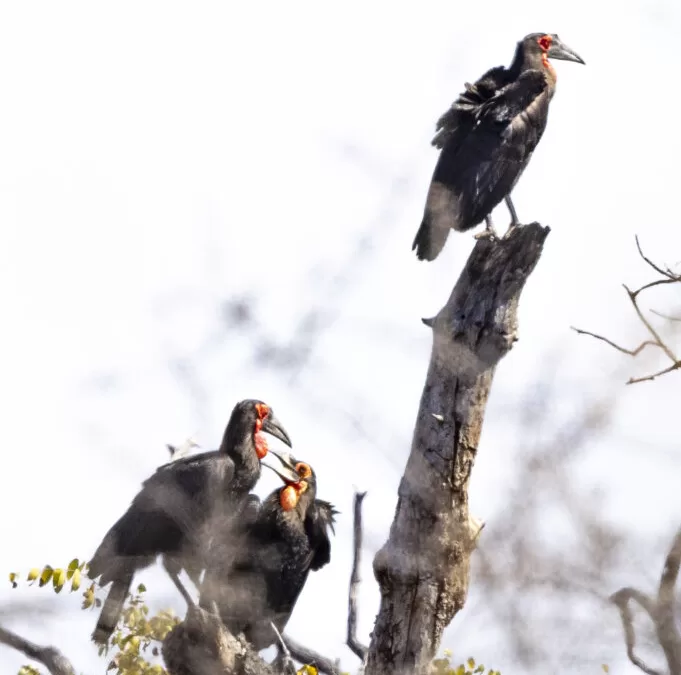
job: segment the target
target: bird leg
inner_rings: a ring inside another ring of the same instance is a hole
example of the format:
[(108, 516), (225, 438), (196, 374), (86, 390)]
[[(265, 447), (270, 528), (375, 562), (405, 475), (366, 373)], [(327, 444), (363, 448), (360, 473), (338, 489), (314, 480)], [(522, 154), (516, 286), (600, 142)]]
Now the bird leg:
[(474, 239), (478, 240), (483, 239), (497, 239), (499, 238), (493, 226), (491, 215), (487, 215), (485, 218), (486, 229), (478, 234), (474, 235)]
[(173, 570), (166, 568), (167, 572), (177, 589), (183, 597), (189, 609), (196, 609), (196, 605), (184, 585), (181, 581), (177, 572)]
[(296, 675), (297, 670), (294, 663), (290, 652), (285, 643), (281, 634), (273, 622), (269, 622), (278, 639), (277, 649), (278, 653), (277, 657), (273, 663), (278, 670), (285, 675)]
[(508, 237), (516, 227), (520, 226), (520, 223), (509, 193), (504, 199), (511, 216), (511, 223), (505, 235), (504, 234), (504, 239)]

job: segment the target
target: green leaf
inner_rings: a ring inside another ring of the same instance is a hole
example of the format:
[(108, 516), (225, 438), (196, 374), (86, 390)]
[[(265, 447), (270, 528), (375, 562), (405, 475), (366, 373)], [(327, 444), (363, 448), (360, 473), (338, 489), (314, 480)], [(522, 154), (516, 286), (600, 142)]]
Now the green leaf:
[(147, 589), (145, 585), (141, 583), (138, 586), (137, 591), (140, 595), (141, 594), (147, 591)]

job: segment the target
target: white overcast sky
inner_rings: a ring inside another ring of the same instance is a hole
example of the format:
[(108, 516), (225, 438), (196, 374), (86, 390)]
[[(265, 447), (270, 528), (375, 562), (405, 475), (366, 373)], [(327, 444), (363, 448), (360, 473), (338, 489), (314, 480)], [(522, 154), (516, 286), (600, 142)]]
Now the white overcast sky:
[[(423, 2), (261, 3), (195, 2), (0, 2), (0, 397), (3, 413), (3, 466), (0, 472), (0, 573), (88, 557), (146, 477), (166, 457), (163, 445), (193, 434), (206, 448), (216, 446), (234, 401), (248, 396), (266, 400), (289, 429), (298, 453), (317, 467), (321, 494), (342, 509), (331, 565), (312, 577), (288, 629), (294, 636), (354, 668), (357, 663), (343, 646), (353, 486), (371, 490), (366, 502), (367, 538), (360, 629), (366, 641), (379, 603), (370, 558), (387, 535), (430, 351), (430, 336), (418, 319), (434, 314), (446, 298), (473, 243), (470, 234), (451, 236), (444, 253), (432, 264), (419, 263), (410, 249), (437, 154), (429, 144), (437, 119), (466, 82), (493, 66), (510, 62), (516, 41), (532, 31), (556, 32), (587, 61), (586, 67), (561, 62), (547, 131), (514, 195), (519, 217), (552, 226), (544, 255), (520, 303), (520, 342), (499, 368), (470, 494), (473, 511), (492, 525), (504, 502), (492, 497), (507, 487), (504, 411), (551, 369), (566, 405), (612, 387), (621, 388), (616, 426), (593, 450), (587, 479), (606, 488), (614, 519), (667, 541), (676, 529), (678, 509), (678, 373), (654, 384), (623, 388), (622, 356), (568, 330), (572, 324), (635, 340), (641, 336), (620, 285), (650, 278), (634, 249), (635, 232), (652, 258), (672, 264), (681, 258), (677, 117), (681, 7), (675, 0)], [(208, 398), (200, 412), (168, 371), (168, 358), (189, 356), (219, 331), (218, 304), (243, 293), (258, 298), (257, 319), (271, 336), (286, 343), (304, 311), (334, 289), (332, 278), (347, 271), (346, 286), (334, 298), (334, 319), (294, 386), (281, 370), (256, 368), (246, 340), (230, 332), (196, 374)], [(79, 611), (80, 597), (56, 597), (35, 589), (13, 592), (0, 584), (0, 606), (20, 597), (61, 611), (57, 617), (40, 615), (6, 622), (34, 640), (59, 644), (83, 673), (105, 671), (88, 639), (96, 616)], [(450, 626), (444, 643), (508, 673), (521, 672), (485, 634), (466, 630), (466, 610)], [(603, 660), (629, 674), (614, 612), (604, 611)], [(184, 609), (161, 574), (149, 571), (159, 603)], [(359, 441), (348, 414), (364, 403), (371, 427)], [(0, 674), (15, 672), (24, 659), (0, 647)], [(359, 240), (374, 229), (374, 252), (353, 262)], [(320, 403), (338, 412), (334, 425), (316, 411)], [(495, 218), (502, 229), (508, 216), (501, 208)], [(650, 560), (653, 581), (663, 561)]]

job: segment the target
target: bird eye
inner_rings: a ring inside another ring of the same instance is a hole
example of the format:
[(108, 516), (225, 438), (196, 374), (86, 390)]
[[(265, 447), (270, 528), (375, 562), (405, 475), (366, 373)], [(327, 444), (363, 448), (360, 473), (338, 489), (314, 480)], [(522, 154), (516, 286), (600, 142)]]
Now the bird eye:
[(260, 420), (264, 420), (268, 416), (270, 412), (269, 408), (266, 404), (260, 403), (256, 403), (255, 407), (257, 414)]
[(312, 475), (311, 468), (306, 464), (301, 462), (295, 465), (295, 469), (298, 474), (301, 478), (308, 478)]
[(544, 51), (548, 51), (552, 43), (552, 36), (548, 35), (546, 35), (540, 38), (539, 37), (538, 43), (542, 50)]

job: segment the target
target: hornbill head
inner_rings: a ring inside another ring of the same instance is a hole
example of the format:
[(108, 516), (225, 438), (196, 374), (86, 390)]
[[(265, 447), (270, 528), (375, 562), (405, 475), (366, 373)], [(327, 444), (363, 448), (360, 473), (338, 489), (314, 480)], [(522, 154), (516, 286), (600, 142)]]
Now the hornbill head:
[(562, 41), (557, 34), (533, 33), (524, 38), (521, 43), (522, 49), (526, 58), (534, 61), (539, 59), (546, 66), (548, 66), (547, 59), (553, 59), (570, 61), (585, 64), (584, 60), (573, 50), (564, 43)]
[(267, 433), (280, 440), (288, 446), (292, 447), (290, 437), (269, 406), (262, 401), (249, 399), (239, 402), (233, 410), (222, 441), (221, 449), (229, 453), (238, 448), (245, 442), (249, 445), (253, 444), (258, 459), (262, 460), (270, 450), (276, 456), (277, 452), (269, 449), (267, 441), (263, 433)]
[(268, 467), (278, 475), (286, 485), (280, 491), (279, 502), (283, 511), (291, 511), (297, 507), (304, 514), (309, 506), (314, 502), (316, 495), (316, 475), (309, 464), (295, 459), (288, 453), (279, 453), (275, 455), (283, 467), (278, 467), (263, 462), (263, 465)]

